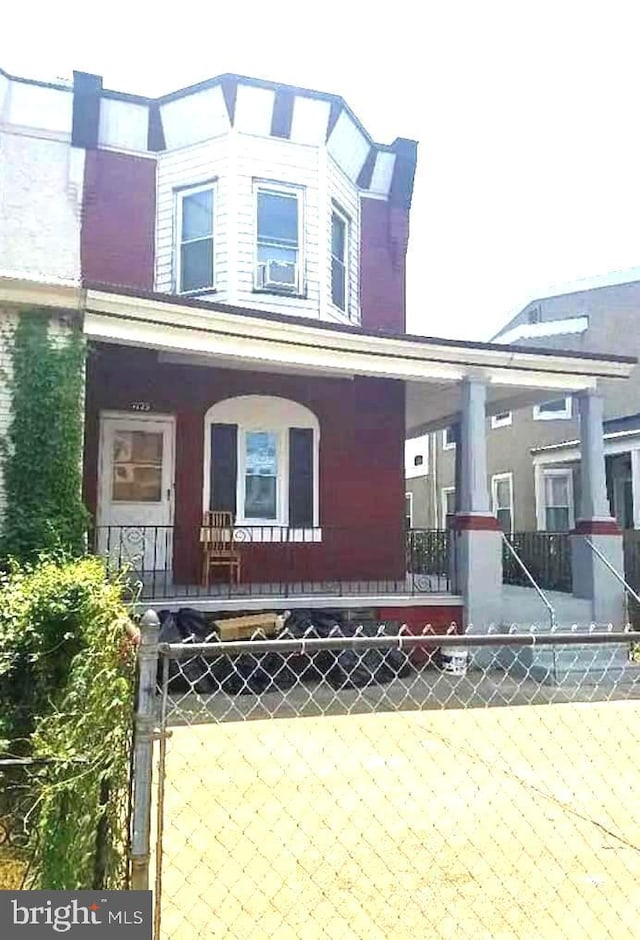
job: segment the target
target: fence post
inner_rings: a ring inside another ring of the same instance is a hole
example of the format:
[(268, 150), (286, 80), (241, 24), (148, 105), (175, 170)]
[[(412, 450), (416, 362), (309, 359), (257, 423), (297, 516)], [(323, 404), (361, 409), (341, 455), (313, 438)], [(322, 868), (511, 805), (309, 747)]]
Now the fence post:
[(150, 841), (153, 759), (153, 736), (155, 721), (155, 696), (158, 656), (159, 619), (154, 610), (147, 610), (140, 620), (141, 638), (138, 653), (138, 691), (134, 730), (132, 831), (130, 856), (131, 870), (131, 889), (136, 890), (147, 890), (149, 886)]

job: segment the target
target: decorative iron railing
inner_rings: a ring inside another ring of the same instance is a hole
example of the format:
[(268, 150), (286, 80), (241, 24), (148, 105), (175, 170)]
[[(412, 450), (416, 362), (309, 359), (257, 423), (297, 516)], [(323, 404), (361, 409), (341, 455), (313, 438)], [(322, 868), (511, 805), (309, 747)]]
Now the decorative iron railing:
[(200, 542), (200, 526), (100, 525), (92, 533), (91, 550), (105, 558), (110, 569), (125, 572), (133, 592), (141, 599), (152, 600), (207, 597), (233, 598), (252, 597), (292, 597), (296, 595), (358, 596), (445, 593), (450, 591), (451, 533), (444, 531), (373, 525), (354, 527), (291, 527), (256, 525), (236, 526), (224, 533), (229, 552), (239, 555), (239, 573), (221, 559), (212, 571), (208, 583), (203, 571), (203, 546)]
[[(538, 585), (543, 589), (571, 593), (572, 589), (571, 559), (569, 534), (562, 532), (549, 532), (532, 531), (528, 532), (509, 533), (506, 537), (524, 563)], [(503, 583), (530, 587), (530, 582), (505, 544), (503, 548)]]

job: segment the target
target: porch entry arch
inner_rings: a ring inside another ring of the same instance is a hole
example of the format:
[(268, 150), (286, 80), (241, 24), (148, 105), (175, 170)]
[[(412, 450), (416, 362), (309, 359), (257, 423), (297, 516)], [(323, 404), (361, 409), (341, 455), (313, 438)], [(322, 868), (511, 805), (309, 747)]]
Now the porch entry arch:
[(215, 404), (205, 414), (204, 439), (203, 510), (230, 511), (237, 525), (305, 528), (319, 526), (319, 456), (320, 426), (317, 417), (309, 408), (295, 401), (275, 396), (245, 395), (226, 399)]

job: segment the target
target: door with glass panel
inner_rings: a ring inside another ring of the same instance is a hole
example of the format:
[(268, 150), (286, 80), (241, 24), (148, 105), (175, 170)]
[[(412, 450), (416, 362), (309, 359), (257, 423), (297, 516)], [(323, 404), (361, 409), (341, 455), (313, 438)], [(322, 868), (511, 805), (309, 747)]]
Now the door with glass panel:
[(98, 510), (98, 551), (120, 566), (127, 565), (135, 573), (168, 572), (172, 566), (172, 544), (174, 461), (174, 423), (172, 418), (144, 417), (105, 417), (101, 419)]

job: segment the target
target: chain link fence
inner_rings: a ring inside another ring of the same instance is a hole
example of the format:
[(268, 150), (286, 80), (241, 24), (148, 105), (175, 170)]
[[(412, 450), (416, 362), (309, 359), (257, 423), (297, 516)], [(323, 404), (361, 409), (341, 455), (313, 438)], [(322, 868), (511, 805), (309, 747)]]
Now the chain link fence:
[(154, 807), (150, 847), (156, 874), (156, 938), (187, 938), (380, 938), (630, 938), (639, 936), (640, 866), (640, 808), (635, 791), (639, 780), (640, 666), (633, 661), (640, 634), (604, 632), (473, 636), (389, 636), (381, 635), (221, 642), (159, 644), (157, 693), (148, 703), (161, 730), (154, 744)]

